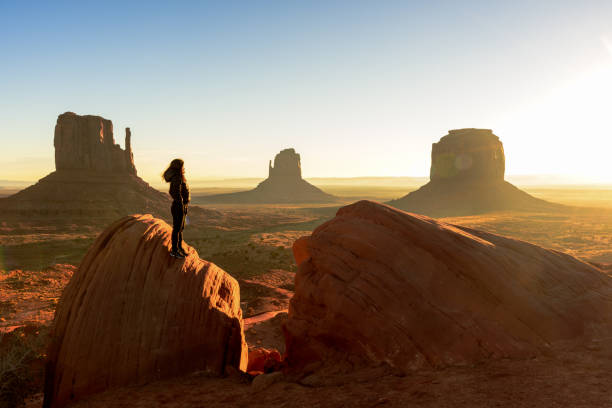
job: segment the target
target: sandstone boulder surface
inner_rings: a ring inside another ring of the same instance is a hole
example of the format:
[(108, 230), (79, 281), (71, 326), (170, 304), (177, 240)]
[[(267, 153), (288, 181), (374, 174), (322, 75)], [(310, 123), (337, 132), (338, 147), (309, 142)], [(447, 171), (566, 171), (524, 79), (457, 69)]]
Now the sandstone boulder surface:
[(336, 197), (326, 193), (306, 181), (302, 177), (300, 155), (292, 148), (283, 150), (275, 156), (274, 163), (269, 162), (269, 176), (254, 189), (242, 192), (213, 195), (202, 198), (207, 203), (323, 203), (336, 201)]
[(284, 327), (286, 346), (285, 361), (291, 371), (310, 371), (313, 366), (354, 368), (360, 365), (386, 364), (398, 370), (407, 371), (421, 368), (472, 364), (489, 359), (531, 357), (570, 344), (576, 344), (612, 335), (612, 277), (600, 269), (563, 253), (549, 250), (521, 241), (463, 227), (446, 224), (424, 216), (407, 213), (379, 203), (361, 201), (340, 209), (334, 218), (315, 229), (312, 234), (295, 241), (294, 252), (298, 270), (295, 280), (295, 294), (290, 303), (288, 320)]
[(563, 206), (536, 198), (521, 190), (504, 180), (505, 170), (505, 157), (502, 141), (489, 129), (467, 128), (452, 130), (437, 143), (433, 143), (431, 157), (430, 182), (418, 189), (397, 200), (389, 201), (390, 205), (403, 210), (434, 216), (452, 216), (469, 215), (502, 210), (545, 211), (562, 209)]
[(64, 292), (57, 308), (52, 331), (46, 370), (44, 407), (61, 407), (71, 401), (114, 387), (139, 383), (201, 370), (222, 374), (227, 365), (245, 371), (249, 352), (244, 337), (239, 288), (237, 281), (217, 266), (201, 259), (193, 248), (188, 247), (188, 255), (183, 261), (169, 256), (171, 229), (166, 223), (149, 215), (135, 215), (122, 218), (110, 226), (98, 237), (85, 256)]

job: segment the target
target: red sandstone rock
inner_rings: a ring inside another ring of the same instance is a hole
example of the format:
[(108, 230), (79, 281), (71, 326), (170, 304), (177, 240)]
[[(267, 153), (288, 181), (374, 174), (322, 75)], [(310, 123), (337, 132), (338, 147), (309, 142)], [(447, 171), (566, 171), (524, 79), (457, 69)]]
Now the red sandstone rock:
[(468, 128), (452, 130), (437, 143), (433, 143), (431, 157), (430, 182), (418, 189), (399, 199), (390, 201), (389, 205), (407, 211), (434, 216), (455, 216), (477, 214), (487, 212), (509, 210), (534, 211), (546, 211), (563, 209), (562, 205), (547, 202), (532, 196), (504, 180), (505, 166), (505, 157), (502, 142), (488, 129), (480, 129)]
[(494, 180), (503, 181), (505, 170), (505, 158), (503, 146), (498, 137), (489, 129), (478, 129), (469, 128), (463, 129), (450, 130), (448, 135), (441, 138), (439, 142), (432, 145), (432, 158), (430, 174), (430, 180), (455, 179), (453, 180), (467, 179)]
[(182, 261), (169, 256), (171, 228), (164, 222), (149, 215), (136, 215), (123, 218), (113, 224), (99, 236), (87, 253), (63, 294), (56, 312), (46, 372), (44, 407), (60, 407), (73, 400), (117, 386), (146, 382), (160, 378), (173, 376), (196, 370), (207, 370), (221, 375), (226, 365), (245, 370), (247, 362), (247, 347), (244, 337), (238, 282), (217, 266), (201, 259), (193, 248), (188, 247), (188, 257)]
[(56, 170), (90, 170), (102, 172), (112, 172), (136, 174), (130, 143), (131, 131), (126, 127), (125, 151), (115, 143), (113, 132), (113, 126), (112, 122), (99, 116), (87, 115), (81, 116), (71, 112), (67, 112), (58, 116), (54, 138)]
[(280, 369), (281, 356), (277, 349), (255, 348), (249, 350), (247, 372), (257, 372), (261, 373), (275, 371), (274, 368), (279, 367)]
[(322, 364), (326, 366), (353, 366), (385, 363), (399, 370), (469, 364), (492, 358), (518, 358), (536, 355), (545, 350), (553, 350), (565, 341), (578, 342), (601, 335), (610, 336), (612, 332), (612, 277), (595, 267), (563, 253), (544, 249), (528, 243), (484, 232), (442, 223), (424, 216), (406, 213), (378, 203), (362, 201), (339, 209), (335, 218), (318, 227), (311, 235), (295, 242), (294, 251), (299, 265), (295, 280), (295, 294), (290, 304), (288, 320), (284, 328), (286, 343), (286, 362), (290, 370), (301, 371)]
[(280, 180), (289, 179), (299, 180), (302, 178), (301, 167), (301, 159), (299, 154), (292, 148), (288, 149), (284, 149), (275, 156), (274, 163), (274, 167), (271, 160), (269, 164), (269, 178), (272, 179), (282, 179)]

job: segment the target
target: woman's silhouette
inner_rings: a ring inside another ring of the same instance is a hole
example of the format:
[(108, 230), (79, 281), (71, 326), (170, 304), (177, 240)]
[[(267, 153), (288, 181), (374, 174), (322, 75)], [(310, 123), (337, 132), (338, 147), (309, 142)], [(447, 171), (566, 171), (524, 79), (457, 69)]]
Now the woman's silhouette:
[(172, 241), (172, 249), (170, 255), (179, 258), (183, 258), (187, 255), (182, 246), (182, 232), (184, 228), (185, 218), (190, 200), (190, 195), (189, 190), (184, 173), (184, 164), (183, 160), (178, 158), (173, 160), (163, 174), (163, 179), (170, 184), (169, 192), (173, 200), (171, 207), (171, 212), (173, 220)]

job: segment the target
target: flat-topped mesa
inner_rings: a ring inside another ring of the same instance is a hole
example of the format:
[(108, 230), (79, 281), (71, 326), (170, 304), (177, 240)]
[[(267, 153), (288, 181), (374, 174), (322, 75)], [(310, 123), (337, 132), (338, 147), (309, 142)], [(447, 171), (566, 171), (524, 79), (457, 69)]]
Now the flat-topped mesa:
[(430, 180), (427, 184), (401, 198), (388, 202), (393, 206), (406, 211), (440, 217), (471, 215), (494, 211), (518, 210), (523, 211), (550, 211), (563, 209), (562, 205), (547, 202), (532, 196), (504, 180), (505, 168), (505, 157), (502, 142), (490, 129), (466, 129), (449, 130), (448, 134), (432, 145)]
[(449, 130), (449, 134), (441, 138), (439, 142), (432, 144), (432, 161), (430, 173), (431, 181), (445, 180), (462, 181), (467, 180), (490, 181), (503, 181), (505, 170), (505, 157), (502, 143), (496, 135), (489, 129), (467, 128), (463, 129)]
[(274, 167), (271, 160), (269, 164), (269, 179), (302, 179), (300, 156), (293, 148), (289, 148), (283, 150), (276, 155), (274, 161)]
[(131, 134), (130, 129), (126, 127), (125, 150), (115, 143), (113, 132), (113, 122), (99, 116), (87, 115), (81, 116), (71, 112), (67, 112), (58, 116), (54, 134), (55, 160), (57, 170), (91, 170), (97, 172), (106, 172), (136, 174), (131, 147)]

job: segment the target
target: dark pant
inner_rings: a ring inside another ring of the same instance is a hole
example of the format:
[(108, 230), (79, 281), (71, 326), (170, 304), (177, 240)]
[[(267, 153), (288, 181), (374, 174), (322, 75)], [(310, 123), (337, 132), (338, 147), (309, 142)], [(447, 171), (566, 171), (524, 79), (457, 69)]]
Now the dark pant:
[(185, 210), (182, 204), (177, 201), (173, 201), (171, 208), (171, 212), (173, 220), (172, 241), (172, 251), (176, 251), (177, 249), (182, 248), (182, 232), (184, 228), (185, 218)]

